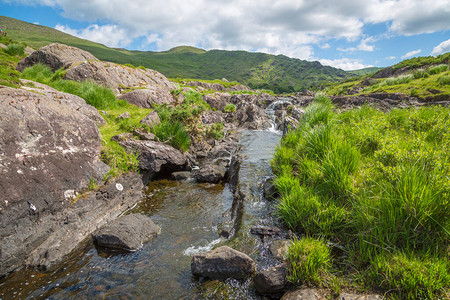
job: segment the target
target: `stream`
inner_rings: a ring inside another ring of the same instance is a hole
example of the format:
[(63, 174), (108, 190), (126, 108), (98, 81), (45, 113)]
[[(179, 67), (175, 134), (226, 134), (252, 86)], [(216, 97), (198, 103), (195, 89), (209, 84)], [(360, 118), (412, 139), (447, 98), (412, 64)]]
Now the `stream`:
[[(138, 251), (130, 253), (107, 253), (95, 246), (89, 237), (63, 261), (45, 272), (30, 268), (15, 272), (0, 280), (0, 300), (13, 299), (139, 299), (201, 299), (215, 298), (215, 294), (225, 290), (231, 299), (260, 299), (252, 287), (251, 280), (239, 281), (230, 279), (223, 283), (195, 278), (191, 274), (190, 265), (192, 254), (209, 251), (216, 245), (227, 245), (252, 257), (260, 270), (279, 263), (273, 258), (268, 250), (268, 246), (271, 241), (250, 233), (250, 227), (257, 225), (277, 226), (272, 214), (273, 206), (263, 198), (262, 187), (265, 180), (272, 175), (270, 161), (276, 146), (280, 141), (281, 133), (272, 129), (263, 131), (242, 131), (240, 142), (243, 159), (239, 173), (241, 190), (246, 194), (242, 212), (235, 221), (231, 221), (230, 213), (234, 197), (228, 184), (200, 184), (189, 181), (173, 181), (163, 180), (152, 182), (147, 186), (147, 196), (132, 209), (125, 213), (140, 213), (148, 216), (163, 229), (160, 235), (148, 242)], [(221, 229), (233, 226), (238, 229), (233, 236), (228, 239), (220, 236)]]

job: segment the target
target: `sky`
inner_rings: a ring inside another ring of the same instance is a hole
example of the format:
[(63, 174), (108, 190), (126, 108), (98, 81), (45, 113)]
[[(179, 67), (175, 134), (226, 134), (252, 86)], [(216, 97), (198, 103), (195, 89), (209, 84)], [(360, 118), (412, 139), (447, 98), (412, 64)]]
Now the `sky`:
[(0, 15), (54, 28), (67, 33), (112, 47), (149, 51), (164, 51), (180, 45), (187, 45), (204, 49), (241, 50), (279, 54), (310, 61), (318, 61), (323, 64), (347, 70), (351, 70), (374, 66), (383, 67), (392, 65), (404, 59), (419, 56), (439, 55), (450, 51), (450, 0), (226, 0), (78, 0), (0, 0)]

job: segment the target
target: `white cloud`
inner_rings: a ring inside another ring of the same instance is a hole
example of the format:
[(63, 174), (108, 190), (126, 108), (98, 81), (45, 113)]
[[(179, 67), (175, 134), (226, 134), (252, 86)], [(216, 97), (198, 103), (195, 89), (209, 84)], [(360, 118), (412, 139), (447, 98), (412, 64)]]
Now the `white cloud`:
[(329, 43), (326, 43), (322, 45), (319, 47), (322, 49), (329, 49), (331, 47)]
[(431, 55), (435, 56), (448, 52), (450, 52), (450, 39), (444, 41), (432, 49)]
[(397, 58), (396, 56), (390, 56), (385, 58), (387, 60), (393, 60)]
[(55, 30), (56, 29), (74, 36), (93, 41), (103, 44), (110, 47), (125, 47), (129, 45), (132, 41), (132, 39), (124, 29), (120, 28), (116, 25), (104, 25), (100, 26), (96, 24), (91, 25), (86, 28), (78, 30), (79, 29), (71, 29), (70, 27), (59, 24), (55, 26)]
[(401, 57), (403, 59), (412, 57), (422, 52), (422, 50), (420, 49), (416, 50), (414, 50), (406, 53), (406, 54)]
[(336, 50), (346, 52), (362, 51), (366, 51), (370, 52), (374, 51), (375, 47), (374, 45), (369, 45), (369, 43), (372, 43), (376, 41), (377, 40), (373, 37), (369, 37), (361, 40), (360, 44), (356, 47), (343, 48), (339, 48)]
[(345, 70), (356, 70), (369, 67), (371, 67), (374, 65), (367, 65), (363, 64), (361, 60), (357, 59), (342, 58), (340, 59), (336, 59), (332, 60), (326, 59), (321, 59), (318, 61), (324, 65), (326, 65)]

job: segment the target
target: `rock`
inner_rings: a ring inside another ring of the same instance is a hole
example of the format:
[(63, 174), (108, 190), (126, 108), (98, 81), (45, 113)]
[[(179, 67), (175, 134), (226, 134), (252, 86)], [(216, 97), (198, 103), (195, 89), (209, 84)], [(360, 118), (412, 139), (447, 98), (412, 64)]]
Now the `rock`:
[(384, 298), (382, 296), (377, 294), (359, 295), (355, 294), (341, 293), (337, 299), (338, 300), (380, 300)]
[(261, 226), (257, 225), (259, 226), (255, 226), (251, 227), (250, 231), (252, 235), (253, 234), (263, 236), (270, 236), (281, 235), (281, 233), (282, 233), (280, 229), (276, 227)]
[[(33, 223), (32, 228), (26, 228), (28, 234), (32, 234), (40, 237), (39, 246), (28, 254), (27, 259), (23, 262), (24, 264), (45, 269), (49, 267), (60, 260), (74, 249), (77, 245), (88, 237), (93, 231), (116, 218), (122, 213), (136, 204), (144, 195), (142, 178), (136, 173), (130, 173), (113, 180), (103, 186), (99, 187), (95, 193), (91, 192), (81, 197), (73, 204), (64, 210), (53, 215), (47, 215), (37, 222)], [(23, 239), (19, 241), (23, 244)]]
[(26, 56), (27, 54), (27, 56), (31, 54), (36, 50), (28, 46), (26, 48), (25, 46), (24, 52)]
[(69, 106), (73, 109), (83, 114), (93, 121), (99, 127), (107, 123), (99, 113), (96, 108), (92, 106), (87, 104), (84, 99), (75, 95), (58, 91), (46, 85), (40, 83), (22, 79), (21, 81), (23, 85), (21, 89), (29, 91), (35, 93), (44, 95), (53, 99), (58, 102)]
[(142, 128), (138, 128), (134, 130), (133, 133), (138, 136), (141, 140), (155, 140), (156, 137), (155, 134), (148, 132), (144, 129)]
[(285, 255), (289, 247), (292, 243), (292, 241), (290, 240), (276, 240), (272, 242), (273, 243), (269, 246), (269, 250), (274, 257), (280, 260), (284, 260)]
[(174, 100), (171, 94), (171, 90), (176, 88), (175, 85), (159, 72), (149, 69), (133, 68), (109, 62), (97, 61), (86, 61), (68, 69), (65, 75), (65, 79), (80, 81), (83, 81), (87, 79), (92, 80), (104, 86), (111, 88), (117, 93), (129, 89), (135, 89), (130, 93), (139, 93), (142, 88), (147, 89), (153, 92), (157, 92), (161, 96), (163, 96)]
[(112, 137), (111, 138), (112, 141), (116, 141), (117, 142), (121, 141), (125, 141), (133, 138), (133, 134), (131, 133), (123, 133), (116, 135)]
[(245, 254), (226, 246), (223, 246), (206, 253), (195, 254), (192, 259), (191, 264), (192, 275), (206, 277), (213, 279), (225, 279), (230, 277), (240, 279), (248, 277), (255, 272), (256, 268), (254, 261)]
[(94, 113), (81, 98), (75, 98), (70, 95), (49, 90), (40, 93), (0, 86), (0, 109), (1, 113), (0, 124), (0, 214), (0, 276), (22, 265), (31, 252), (43, 242), (51, 232), (51, 228), (47, 228), (47, 232), (42, 231), (36, 223), (47, 216), (55, 215), (69, 207), (72, 200), (79, 193), (88, 189), (91, 180), (101, 181), (103, 176), (109, 169), (100, 159), (101, 139), (95, 122), (91, 119), (102, 119), (98, 113), (93, 118)]
[(224, 121), (224, 117), (222, 112), (216, 111), (205, 111), (202, 115), (202, 123), (204, 124), (208, 124), (223, 123)]
[(217, 183), (225, 178), (226, 171), (227, 171), (226, 167), (220, 164), (218, 165), (209, 165), (203, 168), (202, 168), (195, 172), (194, 177), (197, 181), (201, 183), (205, 182), (210, 183)]
[(116, 118), (121, 119), (124, 120), (122, 119), (127, 119), (131, 118), (131, 114), (129, 112), (125, 112), (125, 113), (118, 115), (119, 116)]
[(282, 265), (280, 265), (261, 272), (257, 272), (255, 276), (254, 281), (255, 288), (257, 292), (263, 295), (280, 295), (284, 293), (289, 284), (286, 277), (287, 273), (286, 268)]
[(161, 228), (154, 223), (151, 219), (146, 216), (138, 214), (128, 215), (122, 216), (112, 221), (92, 234), (92, 236), (98, 246), (120, 250), (135, 251), (142, 247), (143, 243), (154, 237), (161, 232)]
[(139, 107), (146, 108), (152, 108), (154, 104), (166, 104), (173, 105), (177, 100), (167, 89), (163, 88), (162, 89), (157, 87), (148, 86), (147, 88), (141, 89), (136, 89), (130, 92), (118, 96), (118, 98), (126, 101)]
[(154, 127), (155, 125), (159, 125), (161, 121), (160, 120), (158, 113), (155, 111), (150, 112), (145, 118), (140, 121), (140, 124), (145, 124), (150, 128)]
[(189, 179), (191, 177), (191, 173), (188, 171), (182, 171), (178, 172), (174, 172), (171, 174), (171, 178), (178, 181), (185, 180)]
[(69, 46), (62, 44), (54, 43), (43, 47), (35, 51), (18, 63), (16, 69), (22, 72), (25, 68), (30, 67), (37, 63), (41, 63), (46, 65), (50, 67), (53, 71), (57, 70), (61, 68), (67, 69), (69, 67), (78, 63), (90, 60), (97, 60), (97, 58), (88, 52), (75, 47)]
[(232, 98), (231, 94), (227, 93), (222, 93), (216, 92), (216, 93), (204, 95), (202, 98), (205, 102), (209, 104), (212, 109), (216, 109), (216, 111), (223, 111), (224, 107), (229, 103), (231, 102), (231, 98)]
[(274, 200), (279, 196), (278, 192), (276, 188), (273, 184), (273, 178), (270, 178), (266, 179), (263, 185), (263, 194), (265, 199), (270, 201)]
[(284, 294), (281, 300), (323, 300), (327, 299), (323, 294), (316, 289), (299, 289), (301, 290), (290, 291)]
[(236, 123), (238, 127), (254, 130), (258, 130), (267, 128), (271, 126), (270, 121), (268, 116), (263, 109), (255, 104), (247, 103), (241, 103), (237, 108), (236, 112), (232, 114), (232, 122)]
[(140, 169), (144, 171), (148, 177), (150, 179), (157, 175), (163, 177), (167, 176), (176, 171), (182, 171), (187, 169), (187, 161), (185, 156), (178, 150), (168, 145), (159, 142), (153, 141), (129, 140), (119, 142), (119, 144), (129, 151), (134, 151), (138, 153), (139, 165)]

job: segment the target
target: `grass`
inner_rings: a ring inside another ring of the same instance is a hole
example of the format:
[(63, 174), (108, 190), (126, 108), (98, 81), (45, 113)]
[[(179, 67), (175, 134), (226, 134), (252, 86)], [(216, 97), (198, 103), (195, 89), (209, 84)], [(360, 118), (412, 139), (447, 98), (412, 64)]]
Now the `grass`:
[[(323, 95), (318, 95), (302, 117), (298, 128), (288, 133), (278, 147), (271, 163), (277, 176), (275, 183), (280, 195), (277, 204), (277, 216), (291, 229), (303, 236), (338, 243), (344, 251), (344, 255), (331, 258), (331, 263), (344, 284), (351, 278), (360, 278), (360, 288), (382, 290), (391, 298), (413, 299), (422, 298), (438, 299), (448, 293), (450, 284), (448, 254), (450, 235), (450, 213), (448, 209), (450, 196), (450, 157), (448, 151), (450, 144), (450, 109), (443, 107), (426, 107), (406, 109), (397, 109), (384, 113), (368, 106), (338, 114), (334, 112), (332, 105)], [(324, 284), (322, 280), (316, 280), (315, 284)]]
[(226, 105), (225, 106), (223, 110), (225, 113), (232, 113), (236, 111), (236, 105), (235, 105), (231, 103), (230, 103)]

